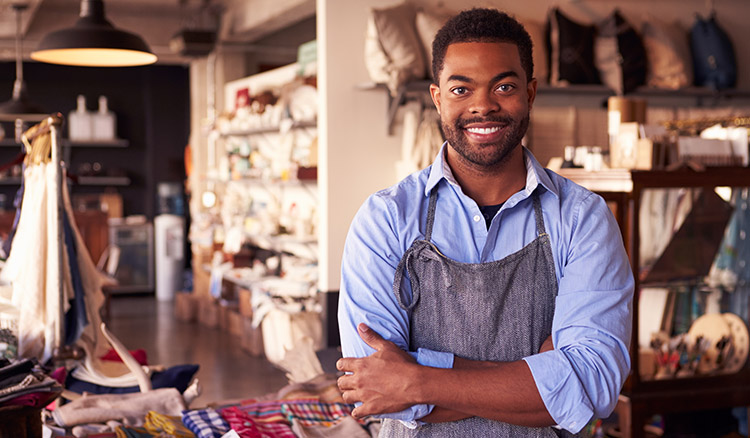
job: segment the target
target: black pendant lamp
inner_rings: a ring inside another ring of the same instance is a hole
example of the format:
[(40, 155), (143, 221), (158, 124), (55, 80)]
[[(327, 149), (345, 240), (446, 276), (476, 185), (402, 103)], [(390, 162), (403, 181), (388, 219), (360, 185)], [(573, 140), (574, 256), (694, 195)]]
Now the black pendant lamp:
[(81, 0), (79, 18), (73, 27), (49, 33), (43, 39), (36, 50), (31, 53), (31, 58), (35, 60), (48, 63), (77, 66), (108, 67), (141, 66), (154, 63), (157, 59), (143, 39), (135, 34), (117, 29), (106, 19), (102, 0)]
[(40, 121), (49, 116), (41, 108), (30, 101), (27, 96), (25, 83), (23, 78), (23, 74), (22, 53), (23, 55), (21, 32), (21, 16), (23, 11), (27, 6), (23, 4), (13, 4), (12, 6), (16, 13), (16, 43), (15, 56), (16, 76), (13, 89), (12, 97), (10, 100), (0, 103), (0, 121), (13, 121), (18, 120), (34, 122)]

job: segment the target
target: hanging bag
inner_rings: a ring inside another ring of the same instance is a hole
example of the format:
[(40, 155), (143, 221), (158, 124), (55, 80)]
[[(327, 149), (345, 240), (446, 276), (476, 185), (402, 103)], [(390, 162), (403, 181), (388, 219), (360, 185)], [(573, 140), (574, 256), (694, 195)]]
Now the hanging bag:
[(690, 31), (690, 39), (694, 70), (695, 85), (708, 87), (714, 89), (725, 89), (735, 87), (737, 76), (736, 59), (732, 43), (728, 35), (718, 24), (715, 19), (715, 15), (711, 14), (708, 19), (704, 19), (697, 14), (695, 22)]

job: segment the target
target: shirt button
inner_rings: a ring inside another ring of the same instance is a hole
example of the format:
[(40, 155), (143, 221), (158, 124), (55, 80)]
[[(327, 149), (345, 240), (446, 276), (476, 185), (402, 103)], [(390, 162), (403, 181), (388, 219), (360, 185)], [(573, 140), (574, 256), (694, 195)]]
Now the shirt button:
[(481, 220), (481, 216), (479, 215), (475, 215), (473, 218), (473, 219), (475, 222), (479, 222)]

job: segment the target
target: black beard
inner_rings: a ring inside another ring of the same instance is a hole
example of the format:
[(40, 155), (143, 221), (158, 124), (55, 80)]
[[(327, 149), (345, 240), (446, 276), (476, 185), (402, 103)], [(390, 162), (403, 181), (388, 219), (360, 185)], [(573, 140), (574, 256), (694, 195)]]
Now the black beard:
[[(494, 116), (483, 118), (464, 119), (458, 118), (452, 126), (441, 119), (441, 124), (445, 138), (448, 142), (459, 155), (469, 162), (482, 167), (493, 167), (506, 161), (513, 150), (520, 145), (523, 138), (527, 131), (529, 123), (529, 113), (519, 120), (507, 116)], [(505, 135), (496, 143), (481, 144), (481, 148), (473, 147), (464, 135), (463, 128), (469, 123), (493, 122), (501, 123), (506, 131)]]

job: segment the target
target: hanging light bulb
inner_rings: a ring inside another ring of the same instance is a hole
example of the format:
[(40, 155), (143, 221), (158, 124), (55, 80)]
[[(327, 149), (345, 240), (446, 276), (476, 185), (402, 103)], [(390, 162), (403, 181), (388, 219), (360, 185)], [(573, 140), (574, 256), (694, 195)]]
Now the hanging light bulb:
[(73, 27), (49, 33), (43, 39), (36, 50), (32, 52), (31, 58), (41, 62), (76, 66), (109, 67), (135, 66), (153, 64), (157, 59), (144, 40), (138, 35), (115, 28), (105, 17), (103, 0), (81, 0), (79, 18)]
[(37, 122), (42, 120), (48, 116), (39, 106), (33, 103), (28, 99), (23, 74), (22, 54), (23, 54), (21, 31), (22, 25), (22, 13), (27, 7), (27, 5), (18, 3), (11, 5), (16, 14), (16, 25), (15, 58), (16, 76), (13, 88), (12, 98), (0, 104), (0, 121), (14, 121), (19, 120), (24, 121)]

